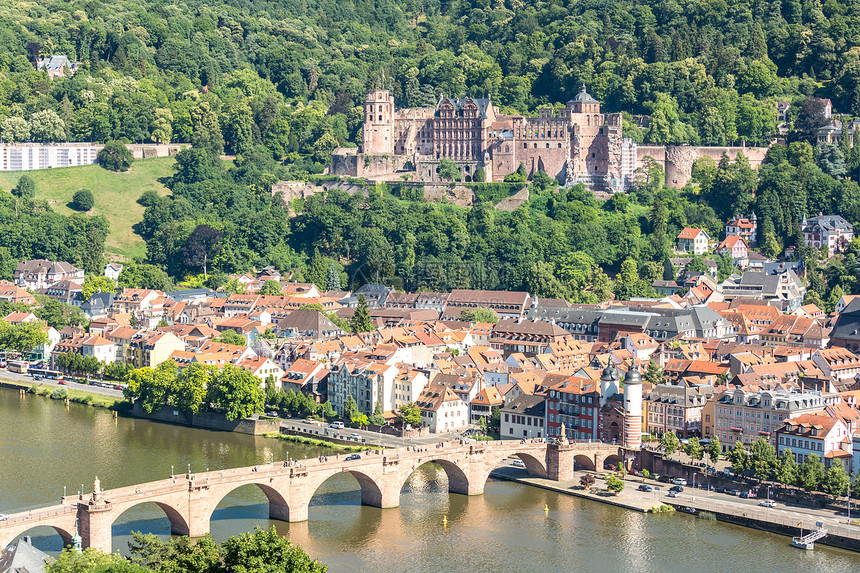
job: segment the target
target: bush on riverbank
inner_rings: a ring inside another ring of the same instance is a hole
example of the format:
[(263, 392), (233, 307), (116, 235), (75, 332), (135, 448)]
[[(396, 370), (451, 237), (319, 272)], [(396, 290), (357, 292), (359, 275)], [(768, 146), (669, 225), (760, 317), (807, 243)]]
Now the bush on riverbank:
[(675, 512), (674, 507), (665, 504), (661, 504), (658, 506), (654, 506), (650, 508), (649, 512), (656, 514), (671, 513)]
[(343, 445), (324, 440), (316, 439), (303, 436), (275, 433), (267, 433), (263, 436), (267, 437), (321, 447), (325, 447), (347, 451), (362, 451), (372, 449), (367, 446), (361, 446)]

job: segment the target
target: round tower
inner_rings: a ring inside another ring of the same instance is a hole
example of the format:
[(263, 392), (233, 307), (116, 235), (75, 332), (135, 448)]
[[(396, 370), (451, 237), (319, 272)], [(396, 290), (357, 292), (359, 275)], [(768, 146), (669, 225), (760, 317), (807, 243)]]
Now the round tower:
[(641, 376), (637, 367), (631, 366), (624, 380), (624, 405), (625, 409), (624, 418), (624, 424), (623, 447), (638, 449), (641, 444), (642, 416), (643, 389)]
[(605, 405), (609, 397), (613, 396), (619, 392), (619, 375), (618, 371), (611, 362), (610, 362), (603, 371), (600, 380), (600, 404), (601, 406)]
[(367, 93), (364, 106), (363, 145), (362, 152), (369, 155), (394, 155), (394, 100), (388, 90), (378, 89)]

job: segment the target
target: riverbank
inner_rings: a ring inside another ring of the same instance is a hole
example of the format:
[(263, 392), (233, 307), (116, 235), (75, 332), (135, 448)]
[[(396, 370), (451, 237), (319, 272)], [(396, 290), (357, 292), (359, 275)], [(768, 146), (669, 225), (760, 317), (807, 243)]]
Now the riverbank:
[(716, 520), (791, 538), (818, 528), (817, 523), (828, 530), (828, 535), (816, 543), (860, 553), (860, 527), (852, 527), (844, 520), (823, 517), (803, 512), (801, 508), (770, 509), (736, 503), (730, 501), (709, 499), (698, 492), (686, 493), (674, 498), (664, 498), (662, 491), (642, 493), (635, 491), (636, 482), (626, 481), (626, 488), (617, 496), (604, 492), (593, 492), (582, 489), (577, 481), (557, 482), (546, 479), (526, 476), (524, 470), (508, 467), (495, 469), (490, 475), (495, 478), (519, 483), (644, 513), (662, 513), (661, 506), (668, 506), (682, 511), (687, 508), (693, 508), (698, 516), (706, 515), (713, 516)]
[(543, 478), (531, 477), (525, 477), (521, 474), (525, 471), (510, 467), (502, 467), (494, 470), (490, 473), (490, 477), (537, 487), (551, 491), (615, 506), (630, 510), (646, 513), (651, 511), (654, 506), (659, 507), (662, 503), (640, 498), (629, 494), (629, 490), (625, 490), (616, 495), (606, 491), (591, 491), (582, 489), (577, 481), (559, 482)]
[(279, 440), (321, 447), (353, 452), (364, 451), (377, 448), (372, 448), (368, 446), (360, 446), (345, 444), (335, 443), (331, 441), (317, 439), (295, 434), (275, 433), (266, 433), (262, 436)]
[(104, 395), (79, 390), (60, 387), (49, 386), (42, 384), (34, 383), (28, 384), (21, 382), (5, 379), (0, 381), (0, 388), (5, 388), (14, 390), (27, 392), (26, 393), (57, 400), (63, 400), (67, 398), (70, 402), (74, 402), (99, 408), (103, 408), (115, 410), (122, 410), (121, 404), (126, 400)]

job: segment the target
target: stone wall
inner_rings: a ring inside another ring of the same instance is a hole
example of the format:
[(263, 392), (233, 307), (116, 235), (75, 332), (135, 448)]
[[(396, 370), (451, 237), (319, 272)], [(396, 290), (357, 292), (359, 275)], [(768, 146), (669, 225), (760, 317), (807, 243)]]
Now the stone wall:
[(769, 148), (765, 147), (713, 147), (680, 145), (661, 146), (663, 145), (650, 146), (640, 145), (637, 149), (637, 167), (642, 166), (646, 157), (651, 157), (664, 169), (665, 177), (665, 182), (668, 187), (681, 188), (689, 182), (693, 165), (700, 158), (709, 157), (718, 163), (724, 153), (733, 161), (739, 152), (743, 153), (749, 161), (752, 168), (758, 168), (763, 161)]
[(525, 186), (521, 190), (510, 196), (498, 202), (495, 207), (496, 210), (508, 211), (512, 211), (524, 204), (529, 200), (529, 187)]
[(157, 421), (221, 431), (230, 431), (247, 434), (258, 435), (269, 433), (278, 433), (280, 426), (280, 421), (268, 420), (262, 420), (255, 418), (249, 418), (232, 421), (227, 420), (224, 415), (215, 413), (205, 413), (194, 415), (186, 414), (168, 406), (164, 407), (149, 414), (144, 411), (139, 403), (135, 403), (131, 413), (135, 417)]

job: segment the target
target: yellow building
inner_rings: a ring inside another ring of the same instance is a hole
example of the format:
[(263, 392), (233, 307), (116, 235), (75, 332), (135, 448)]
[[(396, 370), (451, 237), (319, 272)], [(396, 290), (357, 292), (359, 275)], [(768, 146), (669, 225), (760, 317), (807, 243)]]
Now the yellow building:
[(142, 336), (132, 341), (131, 346), (133, 357), (133, 364), (136, 368), (147, 367), (155, 368), (161, 363), (169, 359), (174, 351), (185, 351), (185, 343), (180, 339), (171, 333), (167, 332), (157, 332)]

